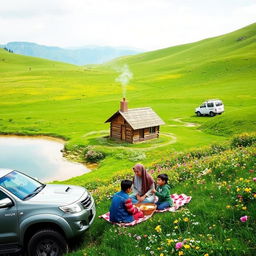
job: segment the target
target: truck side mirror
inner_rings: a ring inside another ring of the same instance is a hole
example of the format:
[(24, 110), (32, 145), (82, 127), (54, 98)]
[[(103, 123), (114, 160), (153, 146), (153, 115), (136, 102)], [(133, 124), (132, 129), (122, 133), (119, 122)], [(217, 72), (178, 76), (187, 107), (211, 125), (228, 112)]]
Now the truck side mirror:
[(13, 203), (10, 198), (7, 198), (0, 200), (0, 208), (8, 208), (14, 205), (13, 204)]

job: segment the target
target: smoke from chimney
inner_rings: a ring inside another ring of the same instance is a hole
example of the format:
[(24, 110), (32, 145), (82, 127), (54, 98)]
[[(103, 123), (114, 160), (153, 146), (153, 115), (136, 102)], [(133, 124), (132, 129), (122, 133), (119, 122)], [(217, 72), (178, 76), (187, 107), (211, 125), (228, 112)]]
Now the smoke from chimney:
[(121, 84), (123, 97), (126, 97), (126, 89), (128, 88), (126, 88), (129, 82), (133, 77), (133, 73), (130, 70), (127, 64), (126, 64), (121, 67), (115, 68), (116, 71), (121, 73), (115, 80), (115, 81), (120, 83)]

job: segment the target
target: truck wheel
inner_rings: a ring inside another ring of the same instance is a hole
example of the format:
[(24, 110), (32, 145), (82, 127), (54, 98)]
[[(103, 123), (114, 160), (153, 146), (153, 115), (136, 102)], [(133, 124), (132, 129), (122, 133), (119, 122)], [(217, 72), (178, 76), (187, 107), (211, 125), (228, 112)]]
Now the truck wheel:
[(33, 235), (29, 241), (28, 246), (28, 256), (59, 256), (63, 255), (68, 252), (68, 246), (66, 241), (64, 237), (58, 232), (54, 230), (48, 229), (44, 229), (46, 230), (40, 230)]
[(197, 111), (196, 113), (199, 118), (201, 116), (201, 112)]
[(215, 115), (212, 111), (209, 113), (211, 117), (215, 116)]

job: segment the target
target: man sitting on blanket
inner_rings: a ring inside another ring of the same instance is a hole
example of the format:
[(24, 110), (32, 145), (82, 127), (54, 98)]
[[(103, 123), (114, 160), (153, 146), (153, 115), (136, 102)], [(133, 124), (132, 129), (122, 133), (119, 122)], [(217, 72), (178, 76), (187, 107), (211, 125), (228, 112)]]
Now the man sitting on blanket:
[(112, 222), (116, 222), (121, 223), (119, 222), (126, 223), (131, 222), (138, 219), (143, 217), (144, 216), (142, 212), (135, 207), (132, 203), (131, 197), (130, 199), (129, 197), (129, 193), (131, 193), (132, 189), (131, 190), (132, 185), (132, 181), (128, 180), (123, 180), (121, 183), (121, 191), (113, 195), (112, 202), (110, 209), (110, 221)]

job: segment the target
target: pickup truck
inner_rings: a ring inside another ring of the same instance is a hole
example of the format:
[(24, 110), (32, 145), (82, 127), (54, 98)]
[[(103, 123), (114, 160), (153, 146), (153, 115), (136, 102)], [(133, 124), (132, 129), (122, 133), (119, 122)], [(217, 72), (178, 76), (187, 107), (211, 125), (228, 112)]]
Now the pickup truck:
[(26, 252), (28, 256), (47, 256), (45, 255), (57, 256), (62, 255), (68, 252), (68, 241), (72, 238), (81, 234), (88, 229), (93, 222), (96, 213), (94, 199), (85, 188), (78, 186), (50, 184), (44, 184), (22, 173), (15, 170), (5, 169), (0, 169), (0, 254), (5, 254), (16, 253), (20, 251)]

